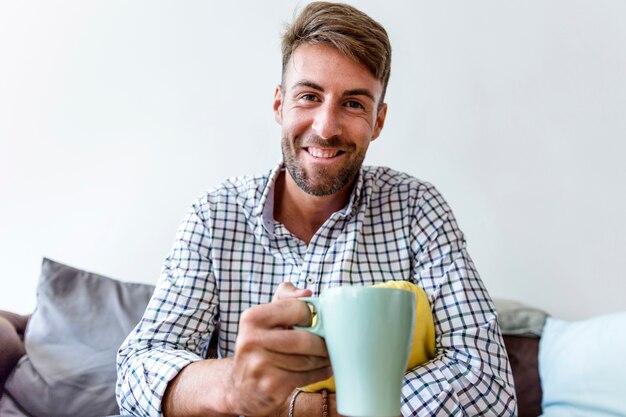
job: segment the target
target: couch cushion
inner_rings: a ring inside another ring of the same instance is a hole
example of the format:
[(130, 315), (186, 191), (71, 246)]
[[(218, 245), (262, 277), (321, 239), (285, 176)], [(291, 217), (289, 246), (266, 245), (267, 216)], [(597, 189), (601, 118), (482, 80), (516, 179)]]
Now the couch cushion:
[(4, 393), (0, 397), (0, 416), (5, 417), (32, 417), (27, 414), (20, 406), (15, 403), (8, 393)]
[(545, 311), (527, 305), (516, 301), (504, 299), (494, 299), (494, 302), (498, 317), (498, 322), (503, 335), (512, 335), (541, 336), (544, 324), (548, 315)]
[(544, 417), (605, 417), (626, 415), (626, 397), (624, 393), (626, 369), (626, 312), (575, 322), (571, 322), (550, 318), (546, 322), (540, 343), (539, 366), (542, 383)]
[(122, 282), (67, 266), (44, 258), (37, 294), (37, 306), (28, 324), (25, 335), (26, 356), (4, 386), (15, 401), (29, 413), (36, 417), (48, 417), (99, 416), (118, 413), (115, 397), (116, 367), (116, 353), (123, 340), (140, 319), (154, 289), (152, 285)]

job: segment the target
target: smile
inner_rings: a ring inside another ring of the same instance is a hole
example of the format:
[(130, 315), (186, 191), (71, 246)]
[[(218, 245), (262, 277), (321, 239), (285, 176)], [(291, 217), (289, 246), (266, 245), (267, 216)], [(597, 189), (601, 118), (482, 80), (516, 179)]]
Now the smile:
[(344, 151), (337, 149), (332, 149), (312, 147), (306, 147), (305, 150), (311, 155), (317, 158), (329, 159), (340, 155), (344, 153)]

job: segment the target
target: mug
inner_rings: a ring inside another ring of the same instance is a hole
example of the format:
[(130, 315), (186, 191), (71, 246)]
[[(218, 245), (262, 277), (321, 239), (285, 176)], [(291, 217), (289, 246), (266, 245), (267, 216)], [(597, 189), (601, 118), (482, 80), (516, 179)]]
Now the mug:
[(320, 297), (307, 297), (299, 298), (314, 307), (316, 319), (312, 327), (296, 327), (323, 337), (326, 343), (335, 380), (337, 408), (339, 414), (354, 417), (395, 417), (400, 415), (401, 388), (412, 343), (415, 318), (415, 293), (400, 289), (350, 286), (328, 288)]

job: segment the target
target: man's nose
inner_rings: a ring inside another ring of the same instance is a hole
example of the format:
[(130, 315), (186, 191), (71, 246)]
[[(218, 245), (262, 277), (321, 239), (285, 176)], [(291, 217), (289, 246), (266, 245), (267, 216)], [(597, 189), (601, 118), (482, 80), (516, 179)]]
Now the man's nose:
[(330, 103), (323, 103), (317, 110), (312, 127), (316, 134), (323, 139), (328, 139), (336, 136), (340, 136), (342, 132), (342, 125), (340, 111), (336, 106)]

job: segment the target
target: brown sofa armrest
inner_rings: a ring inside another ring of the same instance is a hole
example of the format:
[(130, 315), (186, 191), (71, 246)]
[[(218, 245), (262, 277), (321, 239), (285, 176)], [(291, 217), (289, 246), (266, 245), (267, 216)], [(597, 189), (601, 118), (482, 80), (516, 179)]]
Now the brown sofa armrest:
[(535, 336), (517, 336), (505, 335), (504, 340), (510, 362), (512, 369), (518, 403), (518, 417), (538, 417), (542, 412), (542, 391), (538, 365), (539, 342), (540, 338)]

